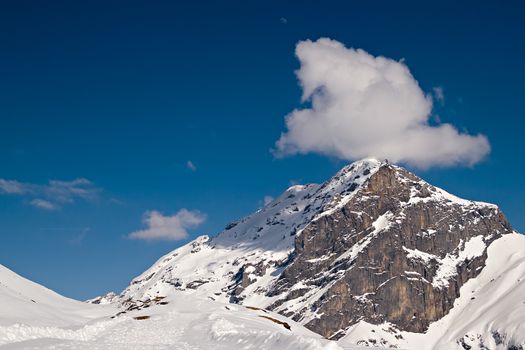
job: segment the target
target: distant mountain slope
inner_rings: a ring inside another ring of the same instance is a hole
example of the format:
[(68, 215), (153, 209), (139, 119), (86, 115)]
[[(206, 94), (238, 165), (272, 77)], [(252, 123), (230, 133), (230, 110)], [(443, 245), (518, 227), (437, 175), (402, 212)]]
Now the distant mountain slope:
[(401, 167), (367, 158), (347, 166), (322, 185), (294, 186), (259, 211), (227, 226), (225, 230), (214, 238), (203, 236), (163, 257), (139, 277), (135, 278), (118, 299), (124, 305), (158, 296), (191, 293), (216, 300), (268, 308), (291, 318), (323, 336), (334, 339), (342, 338), (351, 327), (362, 321), (374, 324), (391, 323), (398, 331), (425, 332), (431, 323), (447, 315), (465, 283), (479, 275), (485, 265), (487, 247), (504, 234), (512, 233), (512, 228), (496, 205), (461, 199), (429, 184)]

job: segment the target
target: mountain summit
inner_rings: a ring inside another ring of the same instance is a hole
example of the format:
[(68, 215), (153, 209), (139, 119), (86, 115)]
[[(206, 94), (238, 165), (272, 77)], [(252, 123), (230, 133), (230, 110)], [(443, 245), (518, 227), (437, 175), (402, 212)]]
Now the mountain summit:
[(117, 299), (122, 305), (132, 305), (161, 296), (190, 292), (211, 299), (263, 308), (277, 312), (330, 339), (338, 339), (346, 335), (350, 328), (361, 322), (377, 325), (388, 324), (393, 330), (421, 333), (426, 331), (431, 323), (445, 317), (453, 307), (463, 285), (480, 274), (487, 259), (487, 249), (495, 240), (514, 231), (496, 205), (461, 199), (428, 183), (401, 167), (372, 159), (365, 159), (346, 166), (325, 183), (293, 186), (263, 208), (239, 221), (233, 222), (214, 238), (203, 236), (163, 257), (144, 273), (133, 280)]

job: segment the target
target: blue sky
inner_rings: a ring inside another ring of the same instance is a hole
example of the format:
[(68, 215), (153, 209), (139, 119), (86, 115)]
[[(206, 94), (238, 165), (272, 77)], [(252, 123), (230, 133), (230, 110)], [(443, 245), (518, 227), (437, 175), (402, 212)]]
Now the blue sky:
[[(430, 93), (436, 87), (443, 88), (444, 102), (435, 100), (432, 114), (463, 132), (486, 135), (492, 152), (474, 167), (437, 167), (413, 170), (424, 179), (462, 197), (497, 203), (517, 230), (525, 231), (523, 175), (523, 82), (525, 77), (523, 7), (519, 3), (435, 2), (430, 5), (419, 2), (377, 3), (332, 1), (285, 4), (278, 2), (207, 2), (194, 5), (171, 2), (108, 1), (91, 3), (21, 1), (4, 5), (0, 15), (0, 179), (6, 180), (0, 199), (0, 262), (19, 273), (65, 295), (83, 300), (111, 290), (121, 291), (131, 279), (151, 265), (157, 258), (202, 233), (215, 234), (227, 223), (260, 208), (265, 196), (277, 196), (292, 183), (322, 182), (347, 163), (335, 156), (312, 153), (276, 158), (271, 151), (286, 128), (283, 116), (300, 107), (302, 91), (294, 72), (301, 66), (293, 51), (300, 40), (328, 37), (349, 46), (405, 63), (423, 91)], [(152, 210), (171, 216), (184, 208), (201, 213), (204, 222), (189, 227), (189, 238), (175, 241), (147, 241), (127, 238), (130, 233), (144, 229), (143, 215)], [(4, 191), (9, 184), (13, 193)]]

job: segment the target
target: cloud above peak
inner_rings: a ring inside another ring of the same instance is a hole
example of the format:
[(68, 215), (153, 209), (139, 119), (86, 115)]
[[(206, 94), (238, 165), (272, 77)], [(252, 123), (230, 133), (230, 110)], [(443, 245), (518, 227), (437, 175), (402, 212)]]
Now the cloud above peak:
[(147, 227), (146, 229), (133, 232), (127, 236), (131, 239), (156, 240), (166, 240), (171, 241), (184, 239), (188, 237), (188, 229), (195, 228), (202, 224), (206, 219), (206, 215), (196, 210), (191, 211), (184, 208), (171, 216), (166, 216), (155, 210), (146, 212), (143, 218), (143, 222)]
[(425, 94), (404, 63), (380, 56), (376, 57), (360, 49), (347, 48), (339, 41), (323, 38), (316, 41), (300, 41), (296, 47), (296, 53), (301, 65), (296, 74), (303, 90), (302, 101), (309, 102), (308, 108), (296, 109), (285, 117), (287, 129), (276, 143), (275, 156), (311, 153), (317, 153), (348, 160), (353, 160), (368, 157), (385, 158), (395, 162), (407, 163), (420, 168), (435, 166), (472, 165), (483, 159), (490, 151), (488, 139), (483, 135), (472, 135), (461, 133), (451, 124), (429, 125), (433, 103), (431, 95)]

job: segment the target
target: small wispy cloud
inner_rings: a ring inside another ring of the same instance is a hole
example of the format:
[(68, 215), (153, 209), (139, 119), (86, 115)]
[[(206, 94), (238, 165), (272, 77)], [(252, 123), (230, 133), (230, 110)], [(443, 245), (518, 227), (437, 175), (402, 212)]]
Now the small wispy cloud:
[(31, 205), (38, 208), (48, 210), (54, 210), (58, 209), (56, 205), (46, 200), (40, 199), (34, 199), (30, 201), (30, 203)]
[(287, 24), (288, 22), (287, 18), (283, 17), (282, 18), (281, 16), (280, 21), (282, 24)]
[(10, 180), (0, 179), (0, 193), (5, 194), (15, 194), (19, 195), (24, 194), (30, 191), (31, 191), (29, 184), (24, 184), (14, 180)]
[(61, 208), (61, 206), (75, 202), (76, 199), (87, 200), (92, 200), (96, 199), (101, 190), (95, 186), (92, 182), (84, 178), (78, 178), (71, 181), (50, 180), (46, 185), (23, 182), (12, 180), (0, 179), (0, 194), (7, 195), (21, 196), (30, 199), (29, 203), (33, 206), (41, 209), (50, 210), (55, 210)]
[(72, 181), (63, 181), (53, 180), (49, 181), (49, 185), (44, 187), (44, 193), (50, 198), (62, 203), (72, 203), (76, 197), (85, 200), (91, 200), (97, 197), (100, 190), (94, 187), (92, 182), (84, 178), (79, 178)]
[(263, 201), (264, 206), (265, 206), (272, 202), (275, 199), (271, 196), (268, 195), (264, 196)]
[(289, 181), (289, 185), (291, 186), (300, 185), (301, 183), (301, 181), (296, 179), (292, 179)]
[(136, 231), (129, 234), (128, 238), (132, 239), (153, 240), (165, 240), (172, 241), (184, 239), (188, 237), (188, 230), (200, 226), (206, 219), (206, 215), (197, 210), (188, 210), (184, 208), (173, 215), (165, 215), (155, 210), (146, 212), (143, 217), (143, 222), (147, 228), (143, 230)]
[(81, 245), (90, 232), (91, 228), (87, 226), (76, 227), (64, 226), (58, 226), (54, 227), (41, 227), (37, 229), (47, 234), (52, 233), (57, 233), (63, 236), (67, 236), (67, 242), (71, 245)]
[(433, 88), (433, 94), (436, 100), (442, 104), (443, 104), (445, 99), (444, 94), (443, 88), (438, 86)]
[(90, 230), (90, 228), (89, 227), (85, 227), (81, 229), (80, 232), (70, 239), (69, 242), (71, 245), (80, 246), (87, 236)]
[(186, 164), (186, 167), (190, 170), (194, 172), (198, 169), (197, 168), (191, 160), (188, 160)]

